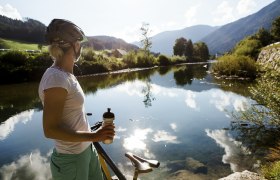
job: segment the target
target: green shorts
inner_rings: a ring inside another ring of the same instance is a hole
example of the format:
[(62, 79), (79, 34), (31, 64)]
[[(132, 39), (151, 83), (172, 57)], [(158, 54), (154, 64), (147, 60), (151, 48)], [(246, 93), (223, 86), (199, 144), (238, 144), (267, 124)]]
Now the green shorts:
[(54, 149), (52, 154), (51, 157), (51, 162), (50, 164), (53, 180), (104, 180), (103, 177), (101, 167), (99, 161), (98, 155), (96, 149), (91, 145), (85, 150), (79, 154), (65, 154), (59, 153)]

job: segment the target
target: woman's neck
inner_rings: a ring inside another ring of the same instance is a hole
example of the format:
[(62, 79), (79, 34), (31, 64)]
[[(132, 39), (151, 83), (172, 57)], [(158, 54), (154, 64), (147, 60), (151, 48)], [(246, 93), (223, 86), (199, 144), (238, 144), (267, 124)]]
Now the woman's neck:
[(71, 59), (68, 58), (70, 57), (65, 57), (60, 60), (54, 62), (54, 66), (56, 66), (66, 72), (73, 74), (74, 61)]

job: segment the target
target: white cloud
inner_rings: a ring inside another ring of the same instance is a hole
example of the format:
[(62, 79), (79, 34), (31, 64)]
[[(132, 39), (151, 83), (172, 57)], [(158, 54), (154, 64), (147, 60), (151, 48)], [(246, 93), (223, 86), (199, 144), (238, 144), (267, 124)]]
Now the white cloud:
[(51, 172), (49, 166), (49, 160), (50, 152), (48, 155), (44, 156), (40, 154), (40, 151), (36, 150), (35, 150), (29, 155), (25, 155), (21, 157), (17, 160), (8, 165), (3, 165), (0, 169), (0, 174), (2, 175), (2, 179), (4, 180), (17, 179), (27, 179), (46, 180), (51, 179)]
[(251, 153), (243, 147), (241, 142), (237, 141), (236, 141), (228, 134), (226, 130), (212, 130), (206, 129), (205, 131), (207, 135), (208, 136), (214, 140), (220, 147), (224, 148), (225, 154), (224, 154), (222, 159), (223, 163), (228, 164), (230, 164), (231, 170), (234, 172), (241, 171), (252, 168), (253, 161), (248, 155)]
[(14, 19), (22, 20), (22, 18), (20, 14), (17, 9), (13, 7), (9, 4), (7, 4), (3, 6), (0, 5), (0, 15), (1, 15)]
[[(143, 89), (147, 87), (147, 85), (146, 83), (142, 81), (137, 80), (133, 82), (127, 82), (121, 86), (118, 86), (117, 89), (118, 91), (123, 92), (129, 95), (130, 96), (136, 96), (143, 97)], [(173, 98), (174, 97), (178, 97), (178, 94), (174, 93), (172, 89), (167, 88), (159, 86), (155, 84), (151, 84), (151, 87), (150, 92), (154, 95), (160, 95), (169, 97)]]
[(215, 17), (214, 18), (214, 22), (218, 24), (221, 24), (228, 23), (234, 20), (234, 17), (233, 12), (234, 8), (230, 5), (228, 1), (223, 1), (222, 3), (218, 5), (216, 10), (214, 12)]
[(28, 110), (30, 111), (25, 111), (15, 115), (16, 116), (13, 116), (8, 119), (0, 125), (0, 140), (4, 140), (12, 131), (13, 133), (14, 128), (17, 123), (21, 121), (21, 122), (25, 123), (31, 120), (32, 116), (34, 112), (34, 110)]
[(126, 26), (121, 30), (123, 31), (116, 32), (112, 34), (114, 36), (122, 39), (125, 40), (125, 41), (131, 43), (129, 42), (139, 41), (141, 37), (140, 28), (141, 28), (141, 24), (137, 24), (130, 26)]
[(122, 128), (120, 125), (116, 130), (118, 132), (124, 132), (128, 130), (126, 128)]
[(214, 104), (217, 109), (221, 111), (224, 111), (226, 108), (231, 106), (232, 104), (236, 111), (244, 111), (247, 109), (248, 109), (249, 104), (248, 100), (244, 97), (236, 95), (233, 93), (228, 93), (221, 90), (217, 90), (211, 93), (212, 100), (211, 98), (210, 100), (210, 104)]
[(187, 89), (185, 102), (187, 106), (193, 109), (194, 109), (198, 110), (197, 104), (195, 98), (196, 98), (196, 94), (193, 92), (188, 90)]
[(236, 7), (239, 14), (242, 15), (247, 15), (253, 12), (253, 11), (256, 7), (257, 5), (255, 1), (256, 0), (240, 0), (237, 5), (237, 7)]
[(157, 131), (154, 135), (154, 136), (152, 140), (155, 142), (158, 142), (163, 141), (167, 143), (173, 143), (177, 144), (180, 142), (177, 140), (177, 136), (172, 135), (169, 133), (163, 130), (161, 130)]
[(186, 25), (189, 26), (195, 25), (197, 22), (196, 16), (198, 11), (198, 9), (200, 5), (196, 5), (194, 6), (193, 6), (189, 8), (188, 9), (185, 13), (184, 15), (186, 19)]
[(147, 146), (144, 140), (146, 140), (149, 133), (153, 132), (153, 130), (149, 128), (145, 128), (147, 129), (136, 129), (134, 132), (134, 134), (124, 139), (123, 147), (128, 150), (144, 150), (148, 151)]
[(245, 97), (241, 97), (239, 98), (234, 100), (233, 105), (235, 110), (238, 111), (246, 111), (249, 107), (247, 106), (249, 106)]
[(176, 131), (177, 129), (177, 125), (175, 123), (171, 123), (170, 126), (172, 130)]

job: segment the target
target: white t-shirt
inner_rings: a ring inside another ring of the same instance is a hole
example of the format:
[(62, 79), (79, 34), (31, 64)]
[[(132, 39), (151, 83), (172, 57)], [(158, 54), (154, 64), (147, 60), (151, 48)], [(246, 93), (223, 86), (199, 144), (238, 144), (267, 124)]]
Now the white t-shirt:
[[(49, 67), (45, 72), (43, 76), (39, 85), (39, 96), (44, 106), (44, 90), (55, 87), (60, 87), (66, 89), (68, 93), (66, 99), (63, 111), (62, 117), (63, 125), (68, 128), (77, 131), (90, 131), (90, 127), (86, 119), (84, 109), (84, 94), (82, 89), (79, 83), (73, 74), (65, 72), (61, 70), (54, 67)], [(55, 147), (58, 153), (73, 154), (78, 154), (85, 150), (92, 142), (68, 142), (60, 140), (55, 140)]]

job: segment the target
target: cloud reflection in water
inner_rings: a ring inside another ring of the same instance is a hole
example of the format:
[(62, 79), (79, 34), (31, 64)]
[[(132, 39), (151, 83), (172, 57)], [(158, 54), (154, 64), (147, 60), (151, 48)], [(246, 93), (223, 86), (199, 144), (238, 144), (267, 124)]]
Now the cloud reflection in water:
[(41, 154), (39, 150), (35, 150), (30, 154), (24, 155), (14, 162), (11, 163), (7, 165), (2, 166), (0, 169), (0, 179), (7, 180), (13, 179), (24, 180), (50, 180), (51, 178), (51, 173), (50, 169), (49, 160), (50, 153), (49, 153), (45, 156), (41, 155)]
[(32, 116), (34, 112), (34, 110), (27, 110), (29, 111), (24, 111), (11, 117), (4, 122), (0, 125), (0, 140), (4, 140), (10, 133), (14, 131), (14, 129), (15, 125), (19, 122), (23, 122), (24, 124), (28, 122), (28, 121), (32, 119)]
[(225, 153), (222, 158), (223, 163), (228, 164), (230, 164), (231, 170), (234, 172), (240, 172), (244, 170), (250, 170), (253, 168), (252, 165), (254, 160), (249, 156), (250, 152), (243, 146), (241, 142), (235, 140), (228, 134), (226, 130), (212, 130), (206, 129), (205, 131), (207, 135), (208, 136), (214, 140), (218, 145), (224, 149)]

